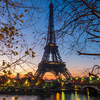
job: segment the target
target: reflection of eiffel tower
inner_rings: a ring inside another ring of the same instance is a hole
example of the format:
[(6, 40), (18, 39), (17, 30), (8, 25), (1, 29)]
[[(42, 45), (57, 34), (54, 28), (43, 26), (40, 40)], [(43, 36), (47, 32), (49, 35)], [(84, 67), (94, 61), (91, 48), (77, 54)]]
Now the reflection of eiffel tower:
[(49, 8), (50, 9), (49, 16), (49, 22), (48, 29), (47, 40), (46, 45), (44, 49), (45, 49), (44, 54), (42, 58), (42, 60), (39, 64), (38, 68), (34, 76), (38, 78), (38, 77), (43, 78), (43, 77), (46, 72), (50, 72), (54, 74), (57, 80), (59, 77), (59, 79), (61, 78), (61, 74), (62, 74), (66, 77), (64, 78), (69, 78), (73, 76), (71, 74), (65, 66), (65, 64), (62, 60), (58, 51), (58, 46), (56, 44), (55, 34), (54, 30), (54, 26), (53, 11), (53, 5), (54, 4), (50, 3)]

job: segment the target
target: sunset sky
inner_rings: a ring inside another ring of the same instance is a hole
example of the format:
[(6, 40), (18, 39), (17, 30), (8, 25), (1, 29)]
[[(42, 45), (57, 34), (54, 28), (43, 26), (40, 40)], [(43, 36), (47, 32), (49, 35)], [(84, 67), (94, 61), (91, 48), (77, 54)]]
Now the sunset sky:
[[(60, 54), (62, 58), (62, 59), (66, 64), (66, 66), (73, 76), (82, 76), (87, 75), (82, 73), (86, 71), (83, 71), (87, 69), (87, 68), (92, 69), (93, 66), (96, 65), (100, 65), (100, 63), (99, 58), (97, 58), (94, 56), (79, 56), (77, 52), (75, 51), (74, 53), (66, 55), (68, 52), (67, 48), (66, 50), (65, 48), (63, 52), (61, 45), (59, 45), (59, 48), (58, 48), (60, 52)], [(46, 11), (43, 15), (41, 15), (40, 21), (35, 25), (37, 26), (31, 27), (32, 28), (28, 29), (28, 31), (26, 30), (25, 32), (28, 32), (27, 37), (28, 41), (34, 41), (32, 37), (34, 34), (32, 36), (32, 31), (33, 33), (34, 29), (38, 29), (42, 31), (40, 32), (45, 32), (43, 33), (47, 32), (48, 28), (47, 29), (48, 23), (48, 16), (49, 12), (48, 12), (49, 10), (48, 5), (49, 7), (49, 3), (46, 3), (48, 4), (43, 7), (47, 10)], [(42, 47), (41, 44), (37, 46), (36, 47), (34, 50), (36, 53), (36, 57), (34, 58), (34, 62), (37, 66), (40, 61), (41, 61), (44, 51), (45, 43)], [(53, 75), (49, 75), (46, 77), (50, 77)], [(55, 28), (57, 28), (56, 23), (55, 24)], [(37, 35), (39, 34), (41, 33), (37, 33)], [(36, 67), (35, 70), (37, 69)]]
[[(33, 44), (34, 42), (39, 42), (41, 38), (42, 39), (44, 40), (42, 42), (37, 44), (33, 49), (33, 50), (35, 53), (35, 58), (34, 56), (33, 61), (34, 65), (33, 66), (32, 65), (33, 69), (30, 68), (25, 65), (26, 70), (30, 72), (31, 70), (34, 73), (37, 69), (38, 65), (41, 61), (44, 51), (44, 49), (46, 41), (44, 38), (45, 36), (46, 38), (46, 34), (48, 30), (48, 25), (49, 11), (49, 7), (50, 1), (45, 1), (47, 2), (42, 3), (43, 13), (37, 14), (34, 16), (39, 18), (35, 19), (33, 19), (37, 21), (35, 22), (37, 23), (32, 26), (31, 26), (28, 28), (21, 30), (21, 32), (25, 35), (27, 42), (27, 44)], [(70, 54), (66, 54), (70, 51), (69, 50), (65, 48), (63, 50), (61, 45), (58, 45), (59, 44), (58, 42), (59, 40), (57, 39), (57, 44), (59, 47), (60, 48), (58, 48), (62, 59), (66, 64), (67, 69), (69, 70), (73, 77), (74, 76), (82, 76), (86, 75), (82, 73), (85, 71), (83, 70), (88, 68), (93, 69), (91, 68), (95, 65), (100, 65), (100, 58), (96, 58), (95, 56), (81, 56), (80, 54), (80, 57), (76, 51), (75, 51)], [(19, 67), (17, 68), (16, 69), (17, 72), (22, 72), (20, 73), (24, 74), (24, 71)], [(38, 40), (37, 41), (34, 39), (34, 35), (39, 36)], [(56, 30), (58, 28), (58, 24), (57, 26), (55, 22), (54, 26)], [(52, 77), (51, 73), (49, 76), (49, 73), (46, 77), (50, 78), (51, 77)], [(43, 37), (39, 37), (42, 34), (43, 33), (44, 33)], [(65, 45), (66, 48), (68, 43), (63, 45)], [(39, 4), (41, 3), (37, 3), (37, 5)], [(68, 39), (66, 36), (66, 40)], [(54, 22), (56, 19), (55, 17)]]

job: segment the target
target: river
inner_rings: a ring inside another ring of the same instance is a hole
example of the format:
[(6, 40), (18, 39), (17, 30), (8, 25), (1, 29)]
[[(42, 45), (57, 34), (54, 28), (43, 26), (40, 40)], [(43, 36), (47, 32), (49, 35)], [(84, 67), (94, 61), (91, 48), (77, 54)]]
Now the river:
[[(87, 94), (78, 93), (77, 91), (69, 93), (65, 92), (61, 91), (63, 92), (57, 93), (59, 92), (55, 93), (51, 94), (53, 95), (2, 95), (1, 93), (0, 98), (0, 100), (100, 100), (100, 95), (89, 95), (89, 92), (85, 93)], [(14, 99), (17, 97), (18, 97), (18, 99)]]

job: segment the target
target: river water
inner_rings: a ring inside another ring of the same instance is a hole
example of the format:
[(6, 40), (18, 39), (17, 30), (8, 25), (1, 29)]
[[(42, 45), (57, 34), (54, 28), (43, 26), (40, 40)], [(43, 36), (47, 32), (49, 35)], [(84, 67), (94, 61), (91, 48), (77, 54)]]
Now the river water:
[[(77, 91), (69, 93), (65, 92), (61, 91), (63, 92), (57, 93), (59, 92), (55, 93), (51, 94), (53, 95), (0, 95), (0, 100), (100, 100), (100, 95), (89, 95), (89, 93), (83, 94), (77, 92)], [(17, 97), (18, 97), (18, 99), (14, 99)]]

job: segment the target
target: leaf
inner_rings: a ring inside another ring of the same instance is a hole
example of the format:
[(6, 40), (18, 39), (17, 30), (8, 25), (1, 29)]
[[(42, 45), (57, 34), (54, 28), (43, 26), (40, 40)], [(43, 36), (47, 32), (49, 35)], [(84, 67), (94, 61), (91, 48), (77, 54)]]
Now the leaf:
[(8, 65), (7, 63), (7, 67), (10, 67), (9, 63)]
[(10, 5), (14, 6), (14, 3), (13, 3)]
[(24, 17), (23, 13), (20, 13), (22, 14), (18, 17)]
[(1, 41), (4, 37), (4, 35), (2, 34), (0, 34), (0, 39)]
[(11, 30), (10, 37), (14, 36), (13, 30), (12, 32)]
[(13, 48), (13, 45), (10, 47)]
[(9, 35), (9, 31), (6, 31), (6, 35), (8, 36)]
[(7, 73), (5, 72), (7, 71), (3, 70), (4, 73)]
[(27, 12), (27, 10), (24, 10), (24, 12)]
[(8, 43), (11, 41), (7, 40)]
[(15, 29), (15, 27), (13, 26), (10, 28)]
[(43, 39), (46, 40), (46, 38)]
[(18, 52), (16, 52), (16, 55), (18, 55)]
[(23, 36), (23, 34), (19, 35), (22, 36)]
[(2, 32), (4, 32), (4, 28), (2, 26), (1, 28)]
[(30, 51), (33, 49), (29, 48)]
[(15, 52), (13, 51), (12, 52), (15, 56)]
[(32, 57), (36, 57), (33, 55), (32, 53)]
[(12, 37), (12, 40), (14, 40), (14, 37)]
[(15, 16), (17, 15), (15, 13), (11, 13)]
[(29, 52), (27, 51), (25, 51), (25, 54), (29, 55)]
[(12, 74), (9, 70), (8, 73), (8, 75), (11, 75)]
[(8, 44), (7, 47), (10, 48), (10, 44)]
[(8, 29), (8, 27), (4, 27), (4, 31), (7, 31)]
[(13, 12), (14, 18), (18, 19), (17, 18), (17, 15), (14, 13)]
[(32, 51), (32, 54), (34, 54), (36, 53)]
[(5, 65), (5, 61), (3, 59), (2, 66), (4, 66)]
[(16, 32), (15, 35), (18, 35), (18, 32)]
[(14, 2), (18, 5), (20, 4), (18, 2)]
[(17, 22), (14, 22), (14, 26), (16, 23)]
[(23, 23), (25, 22), (23, 20), (19, 20)]
[(17, 10), (15, 7), (13, 8), (16, 10)]
[(32, 51), (32, 57), (36, 57), (34, 56), (35, 52)]

